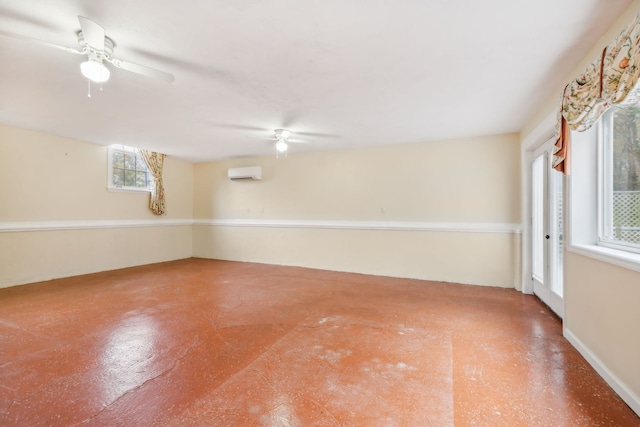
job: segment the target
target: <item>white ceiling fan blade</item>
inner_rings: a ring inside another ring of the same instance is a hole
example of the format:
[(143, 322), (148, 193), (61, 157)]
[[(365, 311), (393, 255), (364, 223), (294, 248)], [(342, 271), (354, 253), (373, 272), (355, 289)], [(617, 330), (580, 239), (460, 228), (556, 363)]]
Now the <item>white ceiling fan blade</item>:
[(91, 20), (85, 17), (78, 16), (84, 39), (87, 44), (92, 48), (98, 51), (104, 51), (105, 35), (105, 31), (103, 27)]
[(330, 138), (334, 138), (339, 137), (338, 135), (334, 134), (324, 133), (304, 132), (295, 132), (299, 135), (313, 137)]
[(115, 66), (122, 69), (142, 75), (159, 79), (169, 83), (173, 82), (175, 79), (173, 75), (169, 73), (161, 71), (145, 66), (118, 59), (106, 59)]
[(84, 54), (80, 50), (53, 43), (46, 41), (25, 36), (7, 32), (0, 30), (0, 35), (10, 38), (23, 41), (41, 45), (54, 48), (75, 54)]
[[(290, 138), (286, 139), (282, 139), (287, 143), (302, 144), (309, 144), (312, 142), (311, 141), (295, 138)], [(278, 138), (272, 137), (266, 139), (273, 141), (278, 141)]]

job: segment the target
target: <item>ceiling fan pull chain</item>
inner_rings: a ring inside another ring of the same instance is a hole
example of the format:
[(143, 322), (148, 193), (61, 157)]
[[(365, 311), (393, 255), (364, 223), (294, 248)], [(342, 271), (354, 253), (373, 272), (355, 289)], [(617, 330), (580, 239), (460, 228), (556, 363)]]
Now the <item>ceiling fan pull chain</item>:
[(91, 98), (91, 80), (87, 79), (88, 85), (88, 98)]

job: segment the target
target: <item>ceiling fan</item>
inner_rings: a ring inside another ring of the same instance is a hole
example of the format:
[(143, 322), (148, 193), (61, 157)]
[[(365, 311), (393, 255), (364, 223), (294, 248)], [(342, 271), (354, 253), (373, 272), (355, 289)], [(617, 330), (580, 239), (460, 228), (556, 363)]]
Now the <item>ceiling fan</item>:
[(273, 136), (265, 138), (263, 135), (258, 139), (262, 140), (267, 139), (275, 142), (276, 155), (278, 158), (281, 153), (286, 157), (286, 156), (290, 143), (299, 144), (305, 144), (314, 143), (317, 138), (340, 138), (338, 134), (309, 132), (301, 131), (296, 131), (294, 135), (303, 137), (305, 139), (293, 138), (294, 132), (285, 128), (279, 128), (274, 130), (264, 127), (237, 124), (221, 123), (211, 123), (215, 126), (220, 128), (264, 133), (265, 132), (272, 132)]
[(104, 65), (105, 61), (118, 68), (142, 75), (159, 79), (169, 83), (174, 81), (174, 75), (149, 67), (112, 57), (115, 44), (112, 39), (106, 36), (104, 28), (86, 17), (78, 16), (81, 30), (77, 32), (79, 48), (72, 48), (42, 40), (6, 32), (0, 30), (0, 34), (7, 37), (55, 48), (74, 54), (86, 55), (87, 60), (81, 64), (81, 73), (92, 82), (101, 83), (106, 82), (110, 76), (110, 70)]
[(294, 133), (289, 130), (285, 129), (276, 129), (274, 132), (274, 138), (270, 138), (276, 140), (275, 147), (276, 151), (276, 155), (283, 154), (286, 156), (288, 149), (290, 143), (306, 143), (306, 141), (291, 139), (292, 134)]

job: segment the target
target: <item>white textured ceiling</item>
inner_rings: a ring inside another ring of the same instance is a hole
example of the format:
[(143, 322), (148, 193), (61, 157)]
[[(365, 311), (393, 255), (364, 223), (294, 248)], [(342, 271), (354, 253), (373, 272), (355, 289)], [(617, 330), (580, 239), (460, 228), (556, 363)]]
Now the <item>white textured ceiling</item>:
[(0, 4), (0, 30), (77, 48), (78, 14), (101, 24), (116, 44), (113, 56), (173, 73), (176, 81), (169, 84), (111, 67), (112, 75), (100, 93), (94, 84), (92, 98), (87, 98), (87, 81), (79, 72), (83, 56), (0, 36), (0, 123), (101, 144), (121, 143), (152, 149), (189, 161), (204, 161), (235, 157), (274, 155), (273, 141), (268, 140), (274, 128), (287, 128), (309, 143), (292, 145), (290, 152), (337, 149), (518, 132), (631, 1), (627, 0), (421, 0), (368, 1), (364, 0), (137, 0), (3, 0)]

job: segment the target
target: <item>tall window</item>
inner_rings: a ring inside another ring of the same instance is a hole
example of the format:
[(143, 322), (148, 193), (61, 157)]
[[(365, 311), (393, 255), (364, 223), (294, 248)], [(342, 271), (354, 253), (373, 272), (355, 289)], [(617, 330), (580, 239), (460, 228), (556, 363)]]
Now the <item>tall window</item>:
[(619, 109), (615, 108), (610, 109), (603, 118), (603, 131), (601, 135), (601, 150), (600, 221), (600, 232), (599, 243), (605, 246), (640, 253), (640, 105), (633, 106)]
[(137, 148), (117, 144), (108, 146), (108, 166), (109, 172), (108, 183), (108, 187), (114, 189), (119, 189), (143, 191), (150, 191), (154, 179), (148, 170), (144, 161), (138, 152)]

